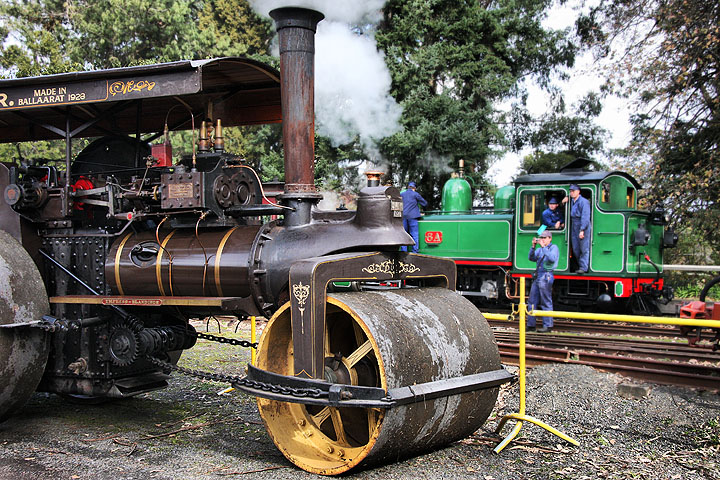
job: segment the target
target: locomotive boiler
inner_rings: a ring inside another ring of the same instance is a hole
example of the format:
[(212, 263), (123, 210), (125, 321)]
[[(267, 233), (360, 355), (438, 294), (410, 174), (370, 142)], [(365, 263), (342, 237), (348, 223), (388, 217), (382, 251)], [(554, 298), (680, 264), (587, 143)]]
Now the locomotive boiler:
[[(222, 58), (0, 81), (0, 142), (65, 141), (65, 158), (6, 158), (0, 165), (0, 184), (5, 198), (0, 204), (0, 420), (14, 414), (36, 390), (56, 393), (82, 401), (119, 399), (166, 386), (172, 370), (226, 383), (255, 396), (269, 435), (288, 460), (313, 473), (334, 474), (438, 447), (473, 433), (486, 419), (494, 405), (499, 385), (512, 378), (501, 366), (498, 351), (486, 321), (469, 302), (454, 292), (456, 271), (453, 261), (399, 251), (413, 241), (402, 229), (402, 200), (396, 188), (376, 185), (360, 190), (356, 211), (320, 211), (315, 206), (321, 198), (314, 184), (313, 56), (315, 28), (323, 15), (310, 9), (286, 8), (272, 11), (279, 35), (281, 71), (245, 58)], [(250, 346), (245, 342), (195, 332), (188, 319), (221, 313), (270, 317), (258, 347), (258, 361), (242, 376), (187, 371), (177, 364), (183, 350), (193, 347), (198, 337)], [(282, 122), (285, 165), (284, 192), (273, 197), (246, 159), (226, 151), (223, 133), (226, 127)], [(363, 288), (387, 280), (403, 280), (404, 288), (388, 290)], [(336, 292), (332, 286), (341, 281), (352, 281), (356, 291)], [(187, 139), (181, 152), (176, 151), (178, 140)]]

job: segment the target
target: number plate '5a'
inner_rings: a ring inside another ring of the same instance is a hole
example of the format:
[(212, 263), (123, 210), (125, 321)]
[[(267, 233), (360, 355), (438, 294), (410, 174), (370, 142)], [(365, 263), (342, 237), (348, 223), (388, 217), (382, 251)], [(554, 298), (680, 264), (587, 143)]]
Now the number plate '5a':
[(438, 231), (429, 231), (425, 233), (425, 242), (428, 244), (438, 244), (442, 243), (442, 232)]

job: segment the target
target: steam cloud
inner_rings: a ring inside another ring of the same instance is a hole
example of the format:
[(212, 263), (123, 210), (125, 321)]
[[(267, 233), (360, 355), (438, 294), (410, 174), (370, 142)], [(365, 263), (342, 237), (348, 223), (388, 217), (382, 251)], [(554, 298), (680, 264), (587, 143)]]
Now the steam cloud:
[(323, 13), (326, 18), (319, 24), (316, 39), (315, 109), (318, 133), (329, 138), (335, 146), (348, 143), (358, 136), (365, 149), (373, 156), (378, 155), (376, 141), (401, 129), (399, 121), (402, 112), (401, 108), (389, 94), (391, 80), (382, 52), (378, 51), (374, 38), (367, 34), (357, 34), (351, 30), (350, 25), (358, 26), (364, 32), (371, 31), (370, 27), (381, 19), (381, 10), (385, 0), (302, 0), (290, 2), (286, 0), (250, 0), (253, 7), (260, 14), (268, 16), (269, 11), (284, 6), (300, 6), (314, 9)]
[(363, 1), (353, 0), (260, 0), (250, 0), (250, 3), (256, 12), (264, 16), (269, 17), (269, 12), (276, 8), (293, 6), (298, 7), (303, 7), (317, 10), (325, 15), (326, 20), (348, 24), (377, 23), (381, 18), (381, 10), (386, 0), (367, 0)]

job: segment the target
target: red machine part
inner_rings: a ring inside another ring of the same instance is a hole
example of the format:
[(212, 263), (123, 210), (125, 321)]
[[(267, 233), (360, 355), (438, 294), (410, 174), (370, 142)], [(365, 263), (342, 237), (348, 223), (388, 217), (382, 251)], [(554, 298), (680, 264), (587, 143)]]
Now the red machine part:
[(683, 305), (680, 309), (680, 318), (703, 319), (707, 319), (708, 315), (706, 303), (702, 301), (692, 301), (687, 304)]
[[(692, 301), (680, 307), (680, 318), (720, 320), (720, 304), (713, 303), (709, 305), (702, 301)], [(688, 344), (695, 347), (701, 338), (701, 328), (697, 327), (681, 326), (681, 334), (688, 337)], [(717, 350), (720, 339), (720, 330), (717, 330), (713, 350)], [(696, 331), (695, 335), (690, 334), (694, 331)]]
[[(89, 190), (95, 187), (92, 181), (85, 176), (81, 176), (71, 187), (75, 193), (77, 190)], [(74, 204), (74, 210), (84, 210), (84, 203), (77, 200)]]
[(154, 159), (156, 159), (156, 167), (167, 167), (172, 166), (172, 148), (171, 143), (167, 142), (162, 144), (155, 144), (151, 146), (151, 154)]

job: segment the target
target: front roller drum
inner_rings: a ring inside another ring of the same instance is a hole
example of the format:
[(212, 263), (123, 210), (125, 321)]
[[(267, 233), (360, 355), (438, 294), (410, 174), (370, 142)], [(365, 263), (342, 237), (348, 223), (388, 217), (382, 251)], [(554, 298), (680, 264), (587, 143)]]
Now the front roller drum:
[[(501, 368), (499, 353), (488, 323), (469, 301), (449, 290), (441, 288), (424, 288), (350, 293), (333, 293), (328, 296), (325, 339), (325, 380), (329, 382), (391, 389), (497, 370)], [(388, 462), (442, 446), (470, 435), (484, 423), (496, 403), (498, 386), (385, 409), (309, 405), (257, 398), (258, 406), (265, 425), (275, 444), (292, 463), (309, 472), (328, 475), (344, 473), (354, 467)], [(293, 375), (293, 347), (289, 304), (285, 304), (270, 320), (259, 343), (257, 365), (261, 369), (284, 375)]]

